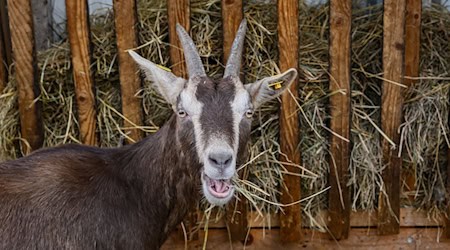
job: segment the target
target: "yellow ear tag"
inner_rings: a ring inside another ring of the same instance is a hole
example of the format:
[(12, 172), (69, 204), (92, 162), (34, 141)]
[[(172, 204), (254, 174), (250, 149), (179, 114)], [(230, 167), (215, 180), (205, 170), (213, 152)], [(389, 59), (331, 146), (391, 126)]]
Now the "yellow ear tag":
[(170, 71), (172, 70), (164, 66), (157, 64), (157, 68), (158, 67), (168, 72), (172, 72)]
[(283, 87), (282, 86), (281, 83), (284, 81), (278, 81), (280, 82), (275, 82), (268, 85), (269, 87), (273, 87), (273, 89), (277, 90)]

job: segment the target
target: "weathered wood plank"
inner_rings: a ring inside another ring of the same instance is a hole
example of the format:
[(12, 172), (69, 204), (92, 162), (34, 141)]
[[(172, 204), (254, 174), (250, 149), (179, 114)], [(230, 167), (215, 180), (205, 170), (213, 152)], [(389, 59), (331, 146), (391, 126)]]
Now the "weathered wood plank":
[(12, 47), (15, 64), (15, 77), (17, 86), (21, 129), (21, 136), (24, 140), (22, 143), (22, 152), (26, 154), (41, 147), (43, 142), (43, 137), (42, 122), (40, 118), (40, 106), (36, 99), (39, 94), (39, 89), (36, 82), (36, 65), (33, 32), (33, 24), (30, 0), (8, 0), (8, 6), (9, 22), (10, 26)]
[(95, 99), (93, 89), (93, 82), (92, 73), (90, 69), (90, 45), (88, 20), (87, 1), (85, 0), (66, 0), (67, 25), (71, 51), (76, 98), (78, 110), (78, 115), (80, 126), (81, 141), (85, 144), (92, 145), (97, 145), (98, 141), (96, 137), (96, 122)]
[[(7, 81), (8, 77), (6, 65), (6, 60), (4, 44), (3, 39), (3, 34), (2, 27), (0, 24), (0, 96), (3, 90), (6, 86)], [(0, 19), (1, 21), (1, 17)]]
[[(299, 47), (298, 34), (299, 30), (298, 17), (299, 13), (298, 8), (298, 1), (294, 0), (278, 0), (278, 36), (280, 61), (279, 62), (280, 70), (283, 71), (289, 68), (298, 68), (298, 51)], [(299, 139), (299, 124), (296, 103), (294, 99), (298, 96), (298, 86), (297, 79), (290, 87), (290, 92), (286, 91), (281, 98), (282, 102), (280, 110), (280, 148), (285, 156), (280, 157), (282, 162), (291, 162), (297, 164), (301, 163), (300, 153), (298, 149)], [(285, 208), (280, 220), (281, 224), (281, 228), (280, 232), (282, 241), (287, 242), (297, 241), (301, 239), (301, 207), (299, 203)], [(281, 203), (288, 204), (299, 200), (301, 196), (300, 183), (300, 177), (293, 175), (284, 175), (284, 182), (280, 199)], [(300, 173), (300, 169), (289, 165), (284, 165), (288, 172)]]
[(141, 100), (136, 95), (141, 87), (141, 81), (139, 76), (137, 73), (138, 69), (135, 63), (125, 50), (137, 47), (137, 32), (136, 27), (137, 17), (136, 0), (114, 0), (113, 4), (114, 8), (115, 24), (116, 35), (118, 51), (119, 67), (121, 90), (122, 112), (125, 118), (124, 123), (124, 127), (127, 128), (127, 133), (129, 137), (127, 140), (130, 143), (142, 139), (143, 135), (142, 130), (135, 128), (135, 125), (142, 126), (143, 116)]
[[(376, 230), (368, 228), (364, 229), (351, 229), (348, 239), (339, 241), (327, 239), (329, 235), (312, 230), (304, 230), (302, 234), (305, 241), (298, 243), (285, 244), (281, 243), (280, 234), (278, 229), (267, 230), (259, 229), (252, 229), (253, 241), (245, 247), (247, 250), (272, 249), (294, 250), (301, 249), (365, 249), (378, 250), (391, 249), (450, 249), (450, 241), (443, 239), (440, 228), (402, 228), (399, 235), (383, 236), (376, 235)], [(207, 237), (206, 249), (222, 250), (235, 249), (244, 249), (244, 246), (239, 242), (230, 243), (228, 237), (226, 230), (220, 229), (209, 229)], [(163, 250), (168, 249), (172, 250), (185, 249), (185, 243), (182, 238), (172, 234), (163, 246)], [(188, 244), (188, 249), (203, 249), (203, 240), (192, 244)], [(200, 239), (204, 239), (205, 234), (202, 230)]]
[(169, 53), (170, 53), (170, 59), (173, 73), (178, 76), (187, 78), (187, 69), (184, 60), (183, 50), (181, 49), (181, 45), (176, 32), (176, 24), (178, 23), (185, 28), (188, 33), (190, 29), (190, 4), (189, 0), (167, 0), (168, 15), (169, 29), (169, 40), (171, 45)]
[(227, 61), (229, 56), (231, 47), (238, 29), (241, 22), (243, 18), (243, 5), (242, 0), (221, 0), (222, 14), (223, 36), (224, 64)]
[(351, 0), (330, 0), (330, 45), (329, 49), (330, 61), (330, 90), (333, 94), (330, 98), (330, 110), (331, 114), (330, 127), (333, 132), (331, 136), (330, 157), (329, 163), (330, 167), (329, 180), (331, 188), (329, 194), (329, 213), (328, 226), (331, 237), (338, 240), (343, 238), (347, 238), (350, 227), (350, 214), (351, 208), (350, 191), (347, 185), (349, 173), (350, 145), (350, 115), (351, 109), (350, 105), (351, 101), (350, 74), (350, 52), (351, 40), (350, 36), (351, 28)]
[[(405, 34), (405, 53), (404, 57), (405, 63), (405, 76), (414, 77), (419, 77), (420, 52), (420, 46), (421, 18), (422, 0), (406, 0)], [(406, 184), (405, 191), (410, 191), (411, 195), (408, 197), (412, 203), (414, 199), (415, 182), (416, 180), (414, 171), (405, 172), (407, 173), (402, 174), (403, 181), (402, 182)], [(404, 78), (404, 84), (409, 87), (413, 85), (419, 81), (408, 78)]]
[(35, 47), (37, 51), (43, 50), (49, 48), (53, 36), (49, 18), (51, 18), (51, 10), (49, 1), (37, 0), (31, 0), (33, 16), (34, 24), (35, 43)]
[[(242, 0), (221, 0), (222, 13), (223, 35), (223, 47), (224, 55), (223, 62), (225, 66), (230, 53), (230, 50), (240, 24), (243, 18)], [(247, 202), (245, 198), (239, 195), (239, 201), (231, 201), (227, 208), (227, 223), (231, 238), (234, 241), (238, 240), (243, 241), (247, 236), (248, 231), (247, 214)], [(240, 174), (240, 178), (243, 178), (243, 170)]]
[(386, 0), (384, 3), (384, 25), (383, 32), (384, 36), (383, 45), (383, 63), (384, 79), (382, 89), (382, 110), (381, 119), (382, 129), (385, 134), (395, 145), (393, 145), (385, 138), (382, 139), (383, 163), (386, 167), (382, 174), (383, 184), (379, 199), (378, 228), (378, 232), (382, 235), (399, 233), (400, 188), (400, 172), (402, 164), (402, 160), (398, 155), (399, 135), (398, 130), (402, 120), (403, 97), (404, 88), (395, 83), (403, 83), (403, 65), (405, 11), (405, 6), (406, 0)]
[(7, 7), (7, 0), (0, 0), (0, 26), (2, 27), (3, 37), (3, 42), (5, 50), (6, 63), (8, 66), (11, 65), (12, 61), (12, 52), (11, 37), (9, 23)]

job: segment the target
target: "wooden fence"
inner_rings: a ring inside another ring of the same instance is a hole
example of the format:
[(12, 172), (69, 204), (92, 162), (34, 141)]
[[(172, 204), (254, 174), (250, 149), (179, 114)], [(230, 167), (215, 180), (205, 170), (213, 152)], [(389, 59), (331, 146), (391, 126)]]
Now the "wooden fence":
[[(350, 191), (347, 185), (349, 175), (351, 90), (350, 86), (351, 14), (351, 0), (330, 0), (330, 30), (329, 67), (330, 91), (339, 93), (330, 97), (331, 127), (330, 147), (329, 208), (326, 214), (330, 236), (336, 240), (348, 238), (351, 227), (377, 227), (379, 235), (398, 234), (402, 226), (423, 226), (417, 213), (407, 209), (400, 209), (400, 172), (402, 161), (398, 158), (399, 128), (401, 121), (404, 90), (400, 84), (408, 86), (414, 84), (413, 78), (403, 78), (404, 75), (415, 77), (419, 72), (419, 57), (421, 0), (384, 0), (384, 13), (383, 66), (384, 76), (382, 96), (382, 131), (392, 141), (382, 140), (383, 162), (387, 166), (383, 173), (384, 186), (380, 196), (378, 214), (351, 213)], [(9, 66), (14, 61), (16, 66), (14, 71), (19, 97), (21, 135), (28, 143), (22, 146), (31, 151), (40, 148), (43, 140), (39, 103), (34, 100), (38, 95), (33, 25), (30, 0), (0, 0), (0, 57), (4, 63), (0, 65), (0, 92), (5, 85)], [(88, 17), (86, 0), (66, 0), (68, 32), (70, 43), (81, 139), (84, 144), (97, 145), (99, 140), (96, 136), (95, 107), (92, 73), (90, 69), (91, 62)], [(126, 119), (125, 126), (140, 125), (144, 122), (140, 102), (135, 96), (141, 85), (140, 78), (136, 75), (137, 67), (124, 50), (138, 46), (136, 24), (136, 1), (114, 0), (115, 24), (120, 72), (122, 111)], [(298, 68), (299, 32), (299, 10), (298, 0), (278, 0), (278, 27), (279, 63), (280, 69)], [(297, 146), (299, 142), (299, 122), (295, 100), (288, 93), (282, 96), (282, 106), (280, 116), (280, 146), (288, 160), (297, 164), (301, 163), (300, 153)], [(180, 76), (186, 76), (183, 54), (178, 48), (179, 43), (175, 34), (175, 24), (179, 23), (188, 30), (190, 26), (189, 0), (167, 0), (171, 49), (170, 54), (173, 72)], [(223, 42), (224, 52), (228, 52), (242, 17), (243, 0), (222, 0)], [(298, 241), (302, 238), (301, 206), (297, 204), (285, 208), (279, 219), (281, 240), (285, 242)], [(241, 212), (233, 220), (228, 216), (230, 231), (233, 239), (242, 240), (247, 237), (248, 219), (252, 216), (246, 212), (245, 198), (235, 206)], [(300, 176), (286, 175), (283, 180), (289, 193), (282, 190), (281, 202), (287, 204), (300, 200)], [(134, 141), (143, 138), (142, 131), (135, 129), (129, 135)], [(290, 89), (293, 95), (297, 96), (298, 86), (295, 82)], [(287, 171), (299, 173), (300, 169), (286, 165)], [(424, 226), (442, 226), (442, 222), (436, 222)]]

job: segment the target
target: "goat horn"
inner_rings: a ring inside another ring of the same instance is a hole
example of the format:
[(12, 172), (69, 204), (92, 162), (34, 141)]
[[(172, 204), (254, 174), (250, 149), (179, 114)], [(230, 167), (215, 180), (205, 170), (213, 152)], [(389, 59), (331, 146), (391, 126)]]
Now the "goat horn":
[(235, 38), (233, 42), (230, 54), (228, 59), (227, 62), (224, 75), (224, 78), (230, 76), (239, 76), (241, 66), (241, 62), (242, 54), (247, 26), (247, 22), (245, 18), (244, 18), (241, 23), (238, 30)]
[(189, 77), (198, 76), (206, 76), (202, 62), (195, 45), (194, 43), (183, 27), (181, 25), (177, 24), (176, 26), (176, 30), (184, 52)]

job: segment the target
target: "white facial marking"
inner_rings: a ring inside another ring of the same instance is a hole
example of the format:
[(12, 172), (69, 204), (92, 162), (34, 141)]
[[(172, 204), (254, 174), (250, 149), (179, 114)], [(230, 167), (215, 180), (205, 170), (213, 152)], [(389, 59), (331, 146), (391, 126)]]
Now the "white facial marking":
[(234, 99), (231, 104), (233, 115), (233, 129), (235, 138), (234, 139), (234, 145), (233, 145), (235, 153), (237, 154), (239, 143), (240, 130), (239, 127), (241, 121), (245, 113), (249, 107), (250, 99), (248, 92), (245, 89), (240, 82), (238, 82), (234, 85), (236, 86), (236, 90)]
[(196, 149), (199, 160), (200, 163), (204, 163), (204, 158), (202, 157), (204, 149), (203, 131), (200, 122), (200, 116), (202, 112), (203, 108), (203, 104), (197, 100), (196, 96), (195, 96), (197, 88), (197, 84), (193, 82), (189, 82), (187, 88), (181, 92), (180, 97), (182, 108), (186, 110), (192, 121), (194, 128), (194, 132), (196, 143)]

